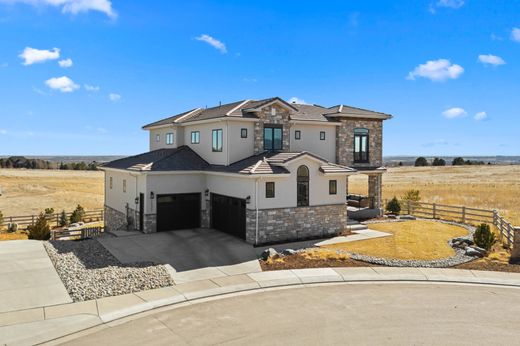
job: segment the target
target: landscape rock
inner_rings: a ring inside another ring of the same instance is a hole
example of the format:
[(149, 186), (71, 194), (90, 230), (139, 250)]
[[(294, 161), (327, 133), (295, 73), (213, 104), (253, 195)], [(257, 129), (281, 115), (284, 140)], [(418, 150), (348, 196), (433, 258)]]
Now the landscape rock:
[(465, 251), (465, 255), (467, 256), (478, 257), (483, 257), (484, 255), (482, 253), (475, 249), (471, 247), (467, 247)]
[(264, 250), (261, 255), (260, 258), (264, 261), (268, 260), (270, 258), (278, 257), (279, 255), (279, 253), (273, 248), (269, 248), (265, 250)]
[(389, 214), (386, 216), (390, 219), (398, 219), (398, 216), (393, 214)]
[(403, 215), (399, 217), (401, 218), (399, 219), (404, 220), (416, 220), (416, 217), (412, 215)]
[(285, 256), (292, 255), (296, 254), (298, 252), (292, 249), (286, 249), (282, 251), (281, 254)]
[(471, 246), (471, 248), (477, 251), (483, 255), (483, 256), (487, 255), (487, 250), (483, 248), (479, 247), (475, 245), (473, 246)]
[(473, 240), (467, 237), (457, 237), (459, 238), (455, 238), (451, 241), (454, 242), (465, 243), (467, 245), (472, 245), (474, 244)]

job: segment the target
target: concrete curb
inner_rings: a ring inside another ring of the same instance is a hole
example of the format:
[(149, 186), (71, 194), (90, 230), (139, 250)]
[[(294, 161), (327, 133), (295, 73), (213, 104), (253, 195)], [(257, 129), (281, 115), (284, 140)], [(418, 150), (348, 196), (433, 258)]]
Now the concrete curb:
[[(71, 303), (9, 312), (0, 314), (0, 344), (32, 344), (45, 342), (129, 316), (162, 307), (180, 304), (219, 296), (228, 297), (250, 291), (261, 291), (271, 288), (281, 288), (285, 286), (303, 287), (307, 285), (328, 283), (411, 282), (436, 283), (475, 284), (491, 285), (520, 288), (520, 273), (511, 273), (450, 269), (423, 268), (361, 267), (354, 268), (320, 268), (272, 271), (236, 275), (189, 282), (162, 288), (83, 302)], [(63, 318), (68, 320), (67, 328), (61, 329)]]

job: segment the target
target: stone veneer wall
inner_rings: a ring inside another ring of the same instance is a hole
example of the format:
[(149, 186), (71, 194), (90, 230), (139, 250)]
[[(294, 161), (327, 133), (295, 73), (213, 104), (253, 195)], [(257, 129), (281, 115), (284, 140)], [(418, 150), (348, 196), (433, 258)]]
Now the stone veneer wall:
[(146, 214), (144, 215), (143, 226), (143, 233), (152, 233), (157, 232), (157, 221), (156, 214)]
[[(272, 124), (283, 125), (283, 131), (282, 129), (283, 136), (282, 151), (287, 152), (290, 150), (290, 114), (288, 110), (275, 104), (271, 106), (263, 108), (257, 115), (259, 117), (259, 121), (255, 122), (254, 129), (254, 153), (256, 154), (260, 153), (264, 151), (263, 140), (263, 134), (264, 124)], [(276, 115), (272, 116), (271, 113), (271, 108), (276, 108)]]
[[(272, 243), (288, 241), (293, 241), (311, 238), (333, 236), (344, 230), (347, 225), (347, 211), (345, 203), (336, 205), (330, 205), (303, 207), (268, 209), (258, 210), (258, 244)], [(256, 220), (256, 210), (246, 210), (246, 240), (248, 243), (255, 244)]]
[(104, 208), (104, 219), (105, 229), (108, 231), (127, 230), (127, 221), (126, 214), (116, 210), (110, 207), (105, 205)]
[[(211, 204), (209, 199), (207, 199), (204, 201), (206, 209), (205, 210), (201, 210), (201, 228), (210, 228), (210, 212)], [(203, 196), (203, 198), (207, 198), (205, 197)]]
[[(383, 120), (363, 119), (336, 119), (341, 122), (336, 131), (337, 142), (336, 149), (336, 160), (338, 164), (345, 165), (351, 167), (378, 167), (383, 165), (382, 154), (382, 128)], [(354, 128), (367, 128), (369, 131), (369, 163), (358, 163), (354, 164)]]

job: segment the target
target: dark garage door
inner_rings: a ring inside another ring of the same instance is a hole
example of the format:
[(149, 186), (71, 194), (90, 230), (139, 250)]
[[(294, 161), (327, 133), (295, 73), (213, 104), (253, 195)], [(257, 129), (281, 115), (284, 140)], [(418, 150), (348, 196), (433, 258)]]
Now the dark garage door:
[(213, 228), (233, 235), (242, 239), (246, 238), (246, 200), (215, 194), (211, 194), (211, 208), (212, 226)]
[(201, 196), (198, 192), (191, 194), (182, 194), (158, 195), (157, 200), (157, 232), (184, 229), (199, 228), (200, 226), (201, 200)]

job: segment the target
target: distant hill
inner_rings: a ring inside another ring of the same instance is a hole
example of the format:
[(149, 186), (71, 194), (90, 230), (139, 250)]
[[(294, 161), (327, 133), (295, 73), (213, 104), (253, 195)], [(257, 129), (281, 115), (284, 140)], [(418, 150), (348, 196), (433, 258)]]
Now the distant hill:
[[(462, 156), (465, 160), (476, 161), (481, 161), (495, 165), (515, 165), (520, 164), (520, 156)], [(385, 165), (390, 167), (393, 166), (398, 166), (401, 161), (404, 166), (413, 166), (416, 160), (420, 155), (416, 156), (385, 156), (383, 159)], [(436, 157), (444, 159), (449, 166), (453, 159), (460, 156), (424, 156), (430, 163)]]
[[(55, 163), (59, 163), (88, 162), (86, 163), (95, 162), (100, 163), (109, 162), (126, 156), (117, 156), (113, 155), (97, 156), (91, 155), (79, 156), (38, 156), (26, 155), (25, 158), (30, 159), (38, 159)], [(4, 158), (8, 158), (10, 156), (1, 156), (0, 154), (0, 159)]]

